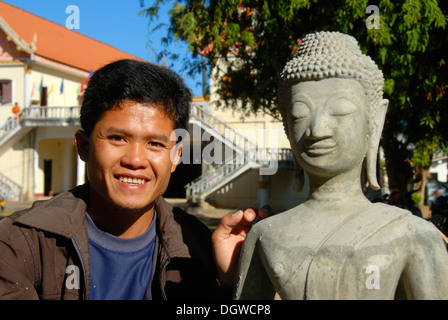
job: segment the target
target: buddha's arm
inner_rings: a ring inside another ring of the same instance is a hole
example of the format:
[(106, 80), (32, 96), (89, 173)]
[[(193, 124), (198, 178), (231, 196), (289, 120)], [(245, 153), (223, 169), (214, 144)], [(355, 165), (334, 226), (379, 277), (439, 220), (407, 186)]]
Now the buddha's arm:
[(236, 288), (235, 287), (234, 299), (248, 300), (257, 299), (271, 300), (274, 299), (275, 291), (273, 286), (267, 274), (263, 264), (260, 258), (260, 250), (258, 240), (257, 228), (253, 228), (249, 233), (244, 243), (239, 269)]
[(412, 246), (413, 249), (409, 256), (409, 260), (404, 273), (404, 285), (407, 297), (411, 299), (448, 299), (448, 254), (445, 246), (437, 230), (428, 224), (425, 228), (424, 232), (420, 233), (420, 237), (415, 237)]

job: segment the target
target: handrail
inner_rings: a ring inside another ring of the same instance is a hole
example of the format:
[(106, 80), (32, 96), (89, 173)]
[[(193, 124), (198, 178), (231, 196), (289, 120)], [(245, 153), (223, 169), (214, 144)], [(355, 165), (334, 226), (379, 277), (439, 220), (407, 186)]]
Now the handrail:
[(263, 149), (247, 150), (245, 154), (248, 161), (244, 161), (241, 157), (236, 156), (229, 162), (227, 162), (216, 167), (213, 171), (199, 177), (185, 186), (187, 199), (193, 200), (194, 195), (200, 195), (203, 199), (206, 195), (205, 193), (208, 189), (209, 191), (226, 177), (237, 171), (245, 165), (248, 165), (252, 167), (266, 165), (266, 162), (270, 162), (273, 161), (277, 163), (283, 161), (293, 161), (293, 157), (291, 149), (281, 148), (267, 148)]
[[(37, 123), (41, 120), (70, 120), (79, 119), (80, 106), (68, 107), (54, 107), (32, 106), (24, 109), (19, 114), (9, 118), (0, 128), (0, 145), (11, 135), (15, 134), (22, 126), (26, 126), (27, 120), (37, 120), (37, 122), (32, 125), (38, 125)], [(14, 181), (0, 173), (0, 194), (7, 200), (11, 200), (12, 197), (16, 197), (19, 201), (22, 197), (22, 187)], [(48, 125), (44, 121), (42, 125)]]
[(220, 183), (228, 176), (237, 171), (245, 165), (252, 167), (258, 166), (262, 167), (266, 165), (266, 162), (274, 161), (278, 162), (283, 161), (292, 161), (293, 157), (290, 149), (274, 148), (258, 148), (257, 144), (241, 134), (203, 108), (196, 104), (192, 104), (190, 116), (199, 120), (212, 129), (218, 132), (221, 136), (232, 144), (235, 148), (236, 154), (229, 160), (222, 164), (214, 166), (212, 171), (202, 175), (185, 186), (186, 190), (186, 196), (188, 200), (192, 200), (197, 196), (205, 200), (207, 190), (211, 191), (215, 187)]
[(5, 199), (6, 200), (11, 200), (13, 196), (16, 196), (19, 201), (22, 197), (22, 187), (14, 181), (1, 173), (0, 174), (0, 193)]
[(220, 133), (222, 137), (234, 145), (240, 148), (240, 150), (236, 149), (236, 151), (240, 153), (248, 149), (254, 149), (257, 147), (256, 143), (252, 141), (248, 138), (241, 134), (237, 131), (198, 105), (193, 103), (190, 110), (190, 117), (196, 118), (203, 122), (211, 128), (215, 130)]
[(34, 120), (39, 119), (79, 119), (80, 111), (80, 106), (62, 107), (48, 107), (41, 106), (37, 107), (29, 107), (24, 109), (21, 116), (21, 119), (26, 120), (30, 119)]
[(19, 126), (20, 117), (19, 116), (15, 116), (8, 119), (7, 120), (0, 128), (0, 141), (2, 141), (4, 137), (8, 135), (11, 132), (17, 127)]
[(79, 120), (80, 106), (64, 107), (56, 107), (34, 106), (24, 108), (22, 112), (6, 120), (6, 121), (0, 128), (0, 143), (10, 134), (18, 127), (20, 126), (28, 120)]
[[(213, 115), (198, 103), (192, 102), (190, 110), (190, 118), (199, 120), (201, 124), (209, 127), (203, 129), (216, 131), (224, 139), (233, 146), (236, 153), (231, 159), (228, 159), (222, 164), (214, 166), (213, 171), (201, 176), (185, 186), (187, 193), (187, 198), (199, 193), (201, 193), (210, 188), (220, 180), (238, 170), (243, 166), (248, 164), (253, 167), (265, 165), (269, 161), (292, 161), (292, 154), (290, 149), (262, 148), (258, 148), (257, 144)], [(14, 133), (18, 127), (29, 124), (28, 120), (38, 121), (31, 125), (39, 125), (42, 119), (42, 125), (49, 125), (45, 120), (79, 120), (80, 106), (62, 107), (31, 106), (26, 108), (19, 114), (8, 119), (0, 128), (0, 144), (4, 141), (7, 136)], [(4, 184), (1, 179), (0, 177), (0, 183)]]

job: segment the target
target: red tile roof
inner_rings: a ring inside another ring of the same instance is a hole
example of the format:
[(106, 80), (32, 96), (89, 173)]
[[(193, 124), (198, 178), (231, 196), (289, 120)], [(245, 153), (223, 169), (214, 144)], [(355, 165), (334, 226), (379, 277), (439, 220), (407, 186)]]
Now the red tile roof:
[(0, 1), (0, 15), (13, 30), (17, 33), (19, 38), (29, 44), (31, 44), (36, 34), (37, 38), (35, 54), (82, 70), (87, 71), (94, 70), (112, 61), (125, 58), (141, 60), (141, 59), (111, 46), (86, 36), (55, 23), (11, 5)]

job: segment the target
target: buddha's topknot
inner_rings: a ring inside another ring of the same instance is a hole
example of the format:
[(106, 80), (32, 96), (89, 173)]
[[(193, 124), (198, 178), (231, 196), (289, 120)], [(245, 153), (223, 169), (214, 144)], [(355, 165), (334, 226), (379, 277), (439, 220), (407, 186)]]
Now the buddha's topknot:
[(311, 80), (318, 80), (330, 78), (337, 78), (358, 80), (364, 88), (369, 100), (369, 107), (371, 112), (376, 112), (372, 108), (382, 99), (384, 80), (383, 75), (373, 60), (362, 53), (355, 38), (351, 36), (337, 32), (317, 32), (305, 36), (293, 58), (285, 65), (280, 77), (279, 95), (280, 109), (282, 114), (288, 106), (289, 96), (287, 89), (294, 83)]

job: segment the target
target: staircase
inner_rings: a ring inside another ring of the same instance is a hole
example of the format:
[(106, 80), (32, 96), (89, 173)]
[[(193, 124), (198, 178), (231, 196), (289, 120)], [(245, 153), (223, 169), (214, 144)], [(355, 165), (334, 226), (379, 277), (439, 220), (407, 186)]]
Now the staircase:
[(8, 201), (13, 200), (21, 200), (22, 198), (22, 187), (18, 184), (1, 173), (0, 174), (0, 195), (3, 199)]
[[(202, 202), (226, 185), (251, 169), (260, 168), (260, 174), (268, 174), (271, 169), (270, 165), (275, 164), (275, 170), (279, 166), (292, 166), (292, 155), (290, 149), (275, 149), (259, 148), (257, 144), (233, 129), (207, 111), (208, 101), (192, 102), (190, 114), (190, 124), (195, 125), (208, 132), (214, 137), (233, 150), (232, 156), (228, 159), (224, 159), (224, 164), (211, 165), (209, 171), (185, 186), (187, 201), (192, 202)], [(33, 128), (41, 126), (80, 126), (79, 118), (80, 106), (68, 107), (52, 107), (32, 106), (26, 108), (19, 114), (7, 120), (0, 128), (0, 156), (28, 133)], [(0, 172), (0, 192), (7, 200), (14, 199), (22, 200), (22, 187)]]
[[(79, 125), (79, 116), (80, 106), (68, 107), (51, 107), (33, 106), (25, 108), (20, 114), (8, 119), (0, 128), (0, 156), (3, 154), (32, 129), (41, 126), (68, 126)], [(22, 186), (0, 172), (0, 194), (7, 200), (22, 200)]]
[[(198, 126), (207, 131), (217, 139), (234, 150), (233, 156), (229, 159), (225, 159), (223, 164), (212, 166), (210, 172), (204, 174), (185, 186), (186, 190), (186, 197), (189, 202), (198, 203), (202, 202), (225, 186), (251, 169), (260, 168), (260, 174), (273, 174), (277, 169), (279, 164), (292, 167), (293, 163), (293, 157), (290, 149), (263, 148), (259, 148), (256, 143), (250, 140), (208, 112), (200, 104), (196, 103), (191, 106), (190, 123)], [(275, 168), (270, 167), (274, 163)]]
[(34, 127), (45, 126), (76, 126), (80, 124), (79, 118), (80, 106), (68, 107), (51, 107), (34, 106), (26, 108), (19, 114), (8, 119), (0, 128), (0, 155), (7, 151), (10, 146), (21, 138)]

